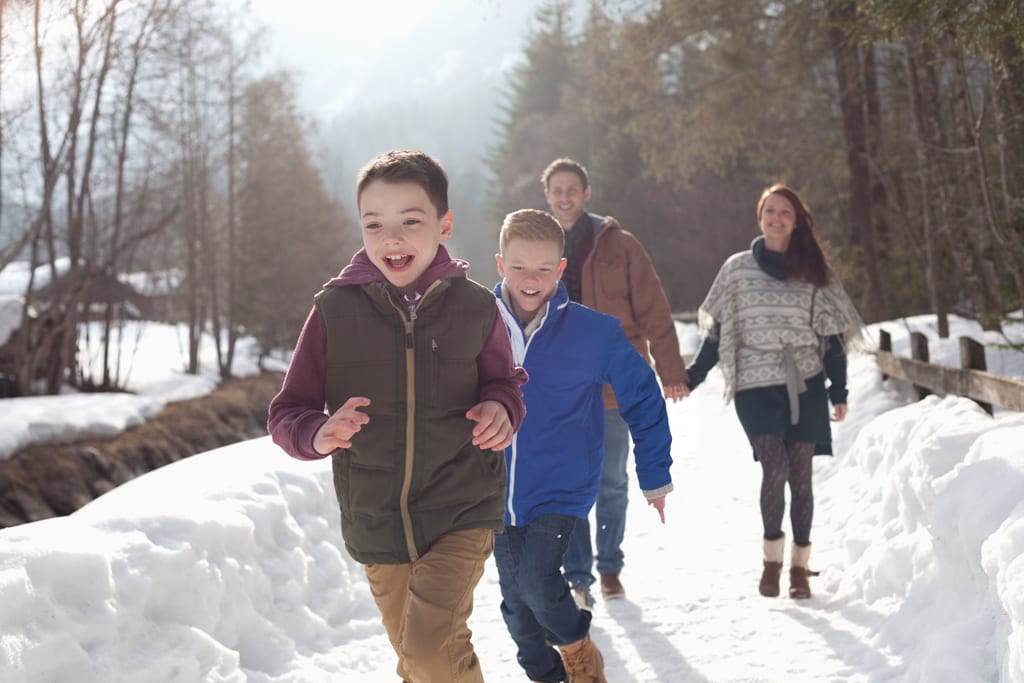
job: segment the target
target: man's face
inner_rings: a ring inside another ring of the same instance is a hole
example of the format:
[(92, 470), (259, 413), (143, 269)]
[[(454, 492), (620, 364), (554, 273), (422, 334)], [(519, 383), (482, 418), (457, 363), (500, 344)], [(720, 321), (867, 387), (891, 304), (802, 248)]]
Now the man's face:
[(574, 171), (560, 171), (550, 176), (545, 193), (545, 197), (554, 216), (565, 230), (571, 229), (584, 210), (585, 204), (590, 199), (591, 187), (584, 189), (582, 179)]
[(452, 230), (452, 215), (450, 211), (439, 217), (425, 190), (415, 183), (375, 180), (365, 187), (359, 197), (359, 204), (364, 246), (372, 263), (383, 272), (388, 281), (401, 290), (411, 293), (417, 281), (434, 259), (439, 243), (448, 239)]
[(498, 271), (504, 280), (503, 288), (509, 295), (512, 304), (513, 312), (520, 321), (525, 323), (533, 319), (541, 307), (554, 295), (559, 280), (566, 266), (566, 260), (560, 256), (558, 246), (555, 242), (543, 240), (527, 240), (514, 237), (505, 247), (502, 254), (496, 255)]

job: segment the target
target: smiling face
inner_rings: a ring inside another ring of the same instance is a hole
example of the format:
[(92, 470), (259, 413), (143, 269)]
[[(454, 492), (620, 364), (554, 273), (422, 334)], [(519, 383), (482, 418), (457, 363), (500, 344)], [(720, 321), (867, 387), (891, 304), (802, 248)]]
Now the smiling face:
[(371, 261), (394, 286), (407, 293), (412, 293), (419, 278), (435, 258), (439, 243), (451, 237), (452, 215), (450, 211), (440, 215), (423, 188), (414, 182), (394, 182), (375, 180), (365, 186), (358, 198), (364, 246)]
[(796, 224), (795, 208), (789, 199), (779, 193), (772, 193), (765, 198), (761, 208), (759, 219), (760, 228), (765, 238), (765, 246), (772, 251), (781, 252), (786, 252)]
[(584, 189), (583, 181), (579, 175), (573, 171), (560, 171), (551, 175), (545, 189), (545, 197), (553, 214), (563, 229), (570, 230), (584, 210), (586, 201), (590, 199), (591, 191), (589, 185)]
[(521, 238), (512, 238), (503, 248), (502, 253), (496, 256), (498, 270), (503, 279), (503, 290), (509, 294), (514, 315), (523, 323), (528, 323), (554, 294), (566, 265), (566, 260), (561, 257), (561, 246), (549, 240), (529, 240)]

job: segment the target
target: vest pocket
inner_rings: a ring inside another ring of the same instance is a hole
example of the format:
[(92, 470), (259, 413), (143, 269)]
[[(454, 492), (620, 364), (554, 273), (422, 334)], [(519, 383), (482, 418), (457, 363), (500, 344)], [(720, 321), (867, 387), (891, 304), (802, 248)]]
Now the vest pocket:
[(463, 358), (446, 353), (444, 347), (431, 338), (430, 374), (430, 390), (429, 394), (432, 404), (441, 408), (447, 408), (446, 412), (464, 412), (478, 402), (478, 376), (475, 358)]

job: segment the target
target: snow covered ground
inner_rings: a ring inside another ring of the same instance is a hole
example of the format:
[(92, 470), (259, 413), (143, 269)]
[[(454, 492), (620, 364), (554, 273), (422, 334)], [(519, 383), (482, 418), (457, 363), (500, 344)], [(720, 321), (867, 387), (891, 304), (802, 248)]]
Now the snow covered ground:
[[(127, 391), (112, 393), (67, 393), (57, 396), (33, 396), (5, 399), (0, 402), (0, 461), (30, 444), (62, 442), (94, 437), (108, 437), (140, 424), (157, 413), (168, 403), (208, 395), (219, 383), (214, 344), (210, 335), (202, 338), (199, 352), (201, 371), (198, 375), (187, 374), (187, 329), (184, 325), (126, 322), (113, 348), (122, 350), (116, 367)], [(100, 377), (102, 372), (101, 323), (85, 323), (83, 328), (93, 341), (81, 360), (92, 377)], [(258, 375), (251, 338), (242, 338), (233, 367), (234, 377)], [(284, 371), (288, 365), (280, 359), (268, 358), (263, 361), (266, 369)], [(0, 295), (0, 333), (4, 326), (3, 299)]]
[[(664, 527), (634, 488), (625, 545), (627, 600), (596, 606), (592, 635), (604, 654), (610, 682), (890, 681), (1024, 683), (1024, 415), (1001, 410), (991, 418), (967, 399), (931, 397), (915, 404), (883, 383), (871, 356), (850, 359), (850, 418), (835, 428), (837, 457), (815, 459), (816, 509), (811, 566), (821, 571), (811, 600), (767, 599), (757, 595), (761, 547), (757, 495), (760, 477), (731, 406), (723, 406), (717, 371), (690, 399), (670, 406), (676, 491), (669, 496)], [(328, 462), (292, 461), (264, 437), (197, 455), (128, 482), (71, 516), (0, 530), (0, 683), (375, 682), (394, 679), (394, 658), (360, 568), (343, 551)], [(7, 450), (63, 430), (122, 429), (155, 409), (151, 406), (129, 420), (121, 411), (134, 397), (123, 395), (83, 415), (68, 407), (73, 397), (0, 400), (0, 435)], [(475, 595), (474, 640), (488, 681), (524, 681), (502, 621), (496, 571), (491, 563)], [(154, 355), (137, 361), (158, 404), (186, 378), (173, 349), (161, 349), (155, 339), (141, 346)], [(989, 360), (991, 370), (1019, 377), (1024, 374), (1022, 354), (998, 349)], [(927, 331), (935, 322), (926, 317), (886, 324), (900, 353), (898, 332), (909, 323)], [(932, 345), (932, 361), (958, 363), (954, 343)], [(693, 351), (694, 327), (680, 324), (682, 347)], [(967, 321), (955, 320), (954, 335), (973, 328)], [(44, 411), (34, 403), (53, 401)]]

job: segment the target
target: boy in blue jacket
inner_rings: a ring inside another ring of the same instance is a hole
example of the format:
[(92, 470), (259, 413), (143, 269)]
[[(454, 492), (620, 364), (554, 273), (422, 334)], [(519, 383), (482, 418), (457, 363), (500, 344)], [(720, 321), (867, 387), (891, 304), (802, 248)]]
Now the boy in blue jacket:
[(508, 215), (502, 225), (497, 266), (503, 280), (495, 288), (500, 310), (510, 331), (515, 364), (524, 366), (531, 380), (522, 388), (528, 415), (505, 453), (508, 474), (505, 507), (506, 533), (496, 536), (494, 552), (503, 599), (501, 612), (517, 648), (517, 659), (532, 682), (604, 682), (603, 657), (589, 637), (590, 612), (579, 608), (561, 571), (562, 559), (575, 525), (586, 518), (597, 497), (603, 457), (603, 384), (612, 385), (634, 442), (638, 480), (645, 496), (664, 521), (665, 495), (671, 491), (671, 438), (665, 403), (654, 373), (628, 340), (617, 319), (570, 301), (561, 277), (566, 266), (563, 229), (549, 213), (528, 208)]

